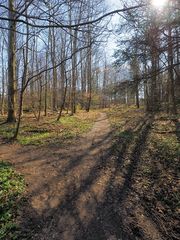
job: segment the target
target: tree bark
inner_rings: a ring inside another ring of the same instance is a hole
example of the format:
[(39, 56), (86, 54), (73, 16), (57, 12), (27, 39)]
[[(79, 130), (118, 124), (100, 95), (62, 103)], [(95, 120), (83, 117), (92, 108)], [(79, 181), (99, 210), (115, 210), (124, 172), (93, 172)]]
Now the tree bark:
[[(14, 21), (9, 21), (9, 29), (8, 48), (8, 111), (7, 122), (15, 122), (16, 120), (16, 92), (17, 88), (16, 71), (16, 32), (15, 34), (16, 28), (16, 22)], [(15, 19), (15, 12), (14, 14), (15, 9), (14, 4), (15, 6), (15, 1), (13, 0), (9, 0), (9, 19)]]
[(169, 26), (168, 29), (168, 65), (169, 81), (169, 106), (172, 113), (175, 114), (177, 113), (175, 97), (174, 84), (174, 80), (173, 63), (173, 52), (172, 39), (172, 35), (171, 37), (172, 33), (171, 26)]

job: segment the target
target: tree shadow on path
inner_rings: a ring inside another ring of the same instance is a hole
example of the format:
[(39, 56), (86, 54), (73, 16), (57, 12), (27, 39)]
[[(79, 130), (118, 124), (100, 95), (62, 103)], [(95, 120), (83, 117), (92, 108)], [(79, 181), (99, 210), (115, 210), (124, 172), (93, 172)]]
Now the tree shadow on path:
[[(143, 233), (137, 232), (131, 233), (126, 225), (126, 216), (124, 212), (123, 205), (126, 200), (131, 188), (133, 181), (133, 177), (135, 173), (148, 137), (153, 119), (148, 115), (144, 121), (139, 123), (136, 129), (131, 129), (125, 130), (125, 136), (128, 132), (128, 138), (121, 138), (122, 134), (109, 149), (100, 150), (105, 140), (111, 142), (111, 135), (107, 135), (94, 145), (89, 147), (86, 151), (73, 158), (69, 164), (63, 169), (57, 169), (57, 175), (51, 178), (46, 186), (41, 186), (32, 193), (32, 197), (37, 196), (45, 191), (48, 193), (46, 199), (42, 198), (43, 206), (40, 212), (33, 206), (30, 198), (24, 209), (21, 226), (22, 233), (19, 239), (30, 239), (47, 240), (51, 239), (62, 240), (107, 240), (114, 240), (121, 239), (123, 240), (146, 239)], [(114, 155), (115, 148), (117, 150), (119, 144), (119, 148), (118, 155)], [(76, 169), (81, 172), (76, 176)], [(130, 146), (132, 147), (130, 152), (128, 152)], [(38, 200), (41, 201), (41, 195)]]

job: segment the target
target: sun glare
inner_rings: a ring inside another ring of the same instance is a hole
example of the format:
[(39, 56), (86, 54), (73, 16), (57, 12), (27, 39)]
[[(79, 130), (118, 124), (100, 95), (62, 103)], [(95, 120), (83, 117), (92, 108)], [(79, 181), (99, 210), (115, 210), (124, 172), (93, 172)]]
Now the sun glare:
[(165, 6), (167, 2), (167, 0), (152, 0), (152, 5), (157, 8), (161, 8)]

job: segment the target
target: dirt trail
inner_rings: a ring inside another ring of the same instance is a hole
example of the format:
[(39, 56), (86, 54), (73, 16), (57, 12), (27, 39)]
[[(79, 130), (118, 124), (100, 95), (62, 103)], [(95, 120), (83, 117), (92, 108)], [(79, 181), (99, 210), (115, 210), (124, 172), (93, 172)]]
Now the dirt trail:
[[(130, 236), (124, 227), (124, 223), (129, 225), (127, 216), (131, 214), (128, 209), (129, 203), (126, 196), (127, 190), (130, 186), (133, 170), (138, 161), (138, 157), (139, 149), (135, 149), (131, 158), (127, 161), (129, 165), (126, 171), (122, 171), (123, 162), (126, 157), (122, 152), (120, 158), (115, 157), (112, 153), (112, 142), (110, 125), (105, 113), (101, 113), (91, 131), (80, 138), (68, 146), (52, 146), (38, 149), (31, 146), (27, 147), (21, 147), (17, 145), (12, 146), (1, 144), (1, 149), (0, 158), (14, 163), (17, 170), (23, 174), (28, 185), (27, 190), (27, 202), (22, 210), (20, 219), (22, 231), (22, 235), (19, 239), (50, 240), (52, 239), (59, 240), (128, 240), (132, 239), (136, 240), (141, 239), (158, 240), (162, 239), (152, 222), (140, 213), (137, 217), (142, 216), (139, 221), (142, 226), (145, 230), (144, 234), (139, 234), (138, 229), (135, 229), (134, 236)], [(144, 140), (144, 134), (140, 139), (140, 145)], [(27, 238), (29, 232), (31, 236)]]
[[(18, 145), (13, 145), (10, 150), (8, 145), (1, 145), (0, 159), (10, 161), (15, 164), (16, 169), (24, 175), (27, 184), (28, 206), (25, 207), (23, 217), (24, 218), (23, 229), (29, 231), (33, 231), (33, 239), (80, 239), (81, 235), (88, 234), (85, 229), (92, 220), (96, 214), (96, 208), (99, 201), (103, 200), (104, 194), (104, 189), (107, 181), (106, 176), (106, 171), (104, 161), (108, 154), (108, 150), (111, 144), (110, 131), (110, 126), (105, 113), (101, 113), (100, 116), (89, 133), (83, 135), (81, 138), (71, 145), (62, 148), (50, 147), (38, 149), (33, 147), (21, 147)], [(95, 230), (90, 235), (98, 234)], [(93, 236), (89, 239), (95, 239)]]

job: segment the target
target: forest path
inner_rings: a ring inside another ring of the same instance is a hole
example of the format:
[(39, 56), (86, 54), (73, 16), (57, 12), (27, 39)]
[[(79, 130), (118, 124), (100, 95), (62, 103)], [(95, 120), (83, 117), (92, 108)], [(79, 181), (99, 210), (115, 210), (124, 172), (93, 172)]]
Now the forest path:
[[(21, 210), (19, 220), (22, 233), (18, 239), (23, 240), (33, 239), (34, 240), (130, 240), (163, 240), (153, 221), (143, 215), (142, 207), (137, 204), (137, 216), (133, 215), (131, 211), (133, 202), (129, 193), (131, 186), (133, 175), (139, 161), (141, 153), (143, 150), (149, 130), (149, 119), (139, 125), (142, 130), (132, 152), (128, 153), (129, 142), (126, 147), (121, 142), (117, 145), (122, 147), (122, 151), (118, 153), (118, 158), (114, 151), (113, 145), (118, 143), (112, 142), (112, 134), (109, 122), (105, 113), (100, 113), (99, 117), (90, 131), (75, 141), (70, 145), (58, 146), (50, 146), (38, 148), (30, 146), (26, 147), (22, 147), (18, 145), (7, 145), (1, 144), (0, 159), (12, 162), (18, 171), (24, 175), (27, 186), (27, 201)], [(140, 229), (134, 226), (130, 219), (137, 217)], [(132, 228), (132, 233), (129, 232), (129, 227)]]
[(14, 163), (17, 170), (24, 175), (27, 185), (27, 192), (28, 202), (23, 210), (23, 215), (22, 228), (26, 233), (33, 232), (33, 239), (64, 239), (68, 240), (73, 239), (105, 239), (104, 236), (109, 234), (106, 226), (102, 226), (100, 216), (96, 215), (96, 211), (99, 204), (104, 201), (107, 185), (112, 173), (110, 165), (110, 158), (107, 162), (111, 140), (111, 134), (110, 125), (105, 113), (101, 113), (90, 132), (85, 134), (75, 142), (68, 146), (39, 148), (30, 146), (26, 147), (22, 147), (18, 145), (13, 145), (10, 150), (8, 145), (0, 145), (1, 149), (0, 158)]

